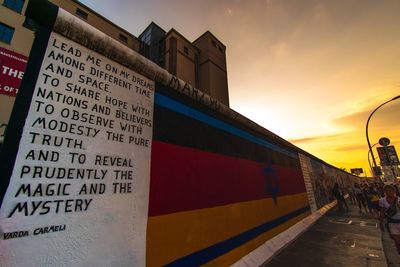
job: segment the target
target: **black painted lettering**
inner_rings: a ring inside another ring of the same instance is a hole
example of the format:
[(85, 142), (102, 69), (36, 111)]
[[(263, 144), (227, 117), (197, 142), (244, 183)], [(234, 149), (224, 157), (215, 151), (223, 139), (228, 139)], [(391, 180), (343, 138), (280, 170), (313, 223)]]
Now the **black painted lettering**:
[(72, 164), (76, 163), (83, 164), (86, 162), (86, 155), (81, 153), (71, 152), (68, 153), (71, 155), (71, 162)]
[(133, 171), (131, 170), (114, 170), (114, 178), (117, 180), (133, 180)]
[(101, 65), (100, 66), (101, 60), (98, 58), (96, 58), (90, 55), (88, 55), (86, 59), (86, 61), (90, 62), (95, 65), (100, 67)]
[(18, 202), (7, 217), (9, 218), (13, 216), (15, 212), (20, 213), (22, 213), (22, 211), (25, 216), (28, 216), (29, 212), (28, 214), (28, 206), (27, 202), (19, 202), (19, 204)]
[(132, 193), (132, 184), (130, 183), (112, 183), (113, 187), (113, 193), (116, 194)]
[(20, 178), (21, 178), (26, 174), (30, 173), (31, 169), (31, 167), (26, 165), (23, 165), (21, 171)]
[(66, 55), (62, 54), (64, 53), (59, 53), (52, 50), (47, 57), (54, 60), (55, 61), (60, 62), (66, 65), (74, 68), (78, 70), (83, 71), (85, 70), (85, 63), (78, 60), (70, 56)]
[(97, 92), (82, 86), (73, 84), (74, 83), (67, 83), (66, 86), (65, 91), (74, 93), (75, 94), (82, 96), (99, 101), (100, 99), (100, 92)]
[(102, 114), (106, 115), (110, 115), (111, 113), (111, 109), (109, 107), (103, 106), (99, 104), (95, 103), (91, 110), (92, 111)]
[(106, 66), (105, 65), (107, 71), (110, 71), (117, 74), (118, 72), (118, 71), (117, 67), (116, 67), (112, 65), (107, 63)]
[(90, 184), (83, 184), (79, 192), (79, 195), (97, 195), (104, 194), (106, 187), (107, 186), (103, 183), (92, 183)]
[(43, 83), (45, 84), (49, 84), (47, 83), (50, 82), (51, 86), (55, 87), (59, 87), (58, 86), (60, 82), (58, 78), (54, 78), (51, 76), (45, 73), (43, 73), (43, 75), (45, 78)]
[(110, 140), (116, 142), (123, 143), (125, 139), (125, 135), (123, 134), (113, 132), (109, 131), (106, 131), (107, 136), (107, 140)]
[(55, 151), (41, 150), (32, 150), (34, 149), (30, 150), (25, 158), (25, 159), (30, 160), (35, 160), (46, 161), (57, 162), (59, 159), (59, 152)]
[(108, 104), (110, 104), (118, 108), (128, 109), (127, 108), (127, 102), (117, 99), (111, 96), (106, 95), (105, 99), (105, 103)]
[(149, 147), (150, 143), (150, 140), (140, 137), (130, 135), (129, 138), (129, 144), (134, 144), (138, 146)]

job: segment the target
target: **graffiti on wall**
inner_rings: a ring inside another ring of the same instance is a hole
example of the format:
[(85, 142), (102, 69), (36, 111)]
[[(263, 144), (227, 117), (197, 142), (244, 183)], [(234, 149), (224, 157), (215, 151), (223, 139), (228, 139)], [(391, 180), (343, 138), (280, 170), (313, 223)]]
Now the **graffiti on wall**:
[(316, 160), (306, 156), (302, 154), (299, 154), (303, 170), (304, 177), (309, 177), (310, 187), (307, 191), (312, 196), (310, 197), (311, 201), (315, 200), (316, 208), (317, 209), (321, 208), (335, 199), (332, 193), (332, 189), (335, 183), (338, 183), (340, 187), (346, 194), (347, 191), (357, 179), (356, 177), (350, 174), (322, 163), (322, 162)]

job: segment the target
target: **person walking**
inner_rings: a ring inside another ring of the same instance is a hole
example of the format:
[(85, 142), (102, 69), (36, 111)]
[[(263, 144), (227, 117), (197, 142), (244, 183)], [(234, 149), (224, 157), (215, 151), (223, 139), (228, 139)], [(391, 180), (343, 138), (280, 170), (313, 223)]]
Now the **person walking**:
[(391, 237), (395, 243), (398, 254), (400, 255), (400, 199), (396, 194), (396, 190), (394, 186), (390, 185), (384, 185), (384, 192), (385, 196), (379, 200), (380, 213), (379, 216), (380, 228), (384, 233), (385, 229), (384, 224), (385, 218), (387, 222), (386, 225)]
[(369, 188), (369, 192), (368, 193), (371, 201), (372, 209), (375, 213), (378, 217), (379, 215), (379, 209), (380, 211), (379, 205), (380, 195), (374, 186), (370, 186)]
[(335, 197), (337, 199), (338, 207), (340, 211), (343, 211), (344, 209), (343, 204), (348, 212), (349, 209), (343, 194), (339, 187), (339, 184), (337, 183), (335, 183), (333, 189), (332, 188), (332, 193)]
[(350, 201), (351, 204), (356, 205), (356, 201), (355, 192), (353, 187), (349, 186), (348, 188), (348, 192)]
[(367, 209), (364, 197), (363, 192), (358, 183), (355, 183), (354, 185), (356, 198), (358, 205), (360, 214), (361, 212), (362, 214), (362, 206), (367, 214)]
[(373, 207), (372, 198), (372, 194), (370, 194), (370, 189), (368, 184), (364, 184), (362, 188), (363, 196), (369, 211), (369, 213), (373, 214)]

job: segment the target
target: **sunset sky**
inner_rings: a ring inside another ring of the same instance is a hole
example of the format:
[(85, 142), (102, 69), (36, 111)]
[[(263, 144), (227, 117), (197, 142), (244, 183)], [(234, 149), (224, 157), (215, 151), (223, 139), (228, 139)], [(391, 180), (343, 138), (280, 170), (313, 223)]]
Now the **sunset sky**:
[[(124, 0), (84, 0), (82, 2), (120, 26), (138, 36), (152, 20), (167, 31), (173, 27), (192, 42), (208, 29), (227, 46), (228, 82), (231, 108), (310, 153), (335, 166), (350, 169), (358, 166), (369, 170), (367, 158), (368, 148), (365, 136), (365, 125), (370, 112), (380, 104), (400, 94), (400, 1), (396, 0), (211, 0), (148, 0), (144, 1)], [(370, 123), (370, 140), (373, 145), (382, 136), (387, 136), (400, 152), (400, 98), (385, 106), (374, 115)]]

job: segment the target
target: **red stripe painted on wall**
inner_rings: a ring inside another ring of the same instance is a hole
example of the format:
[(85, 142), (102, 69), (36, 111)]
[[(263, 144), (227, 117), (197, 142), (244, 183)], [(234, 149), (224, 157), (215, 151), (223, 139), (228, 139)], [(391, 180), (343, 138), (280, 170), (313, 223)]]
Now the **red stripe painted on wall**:
[(277, 200), (279, 203), (279, 196), (295, 194), (305, 192), (305, 187), (301, 169), (282, 167), (273, 164), (256, 162), (179, 146), (153, 140), (152, 148), (149, 216), (154, 216), (217, 206), (278, 196)]

